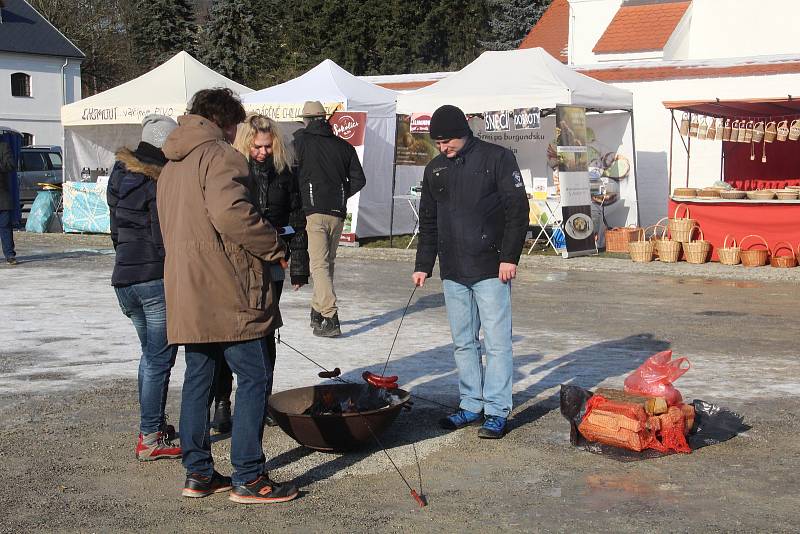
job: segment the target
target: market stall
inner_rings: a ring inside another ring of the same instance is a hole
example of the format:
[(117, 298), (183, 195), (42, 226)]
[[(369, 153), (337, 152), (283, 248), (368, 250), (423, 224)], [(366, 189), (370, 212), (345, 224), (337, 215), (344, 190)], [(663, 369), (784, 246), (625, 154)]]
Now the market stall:
[[(389, 234), (389, 207), (392, 201), (391, 188), (396, 99), (395, 92), (361, 80), (340, 67), (333, 61), (326, 59), (303, 75), (278, 85), (243, 95), (243, 102), (247, 112), (256, 112), (284, 122), (287, 134), (301, 126), (299, 114), (306, 100), (320, 101), (330, 113), (338, 111), (331, 119), (336, 134), (354, 144), (353, 132), (359, 131), (363, 133), (361, 145), (355, 145), (361, 159), (367, 180), (366, 186), (348, 201), (349, 229), (346, 221), (345, 233), (365, 237), (380, 236)], [(359, 123), (357, 112), (366, 113), (366, 131)], [(403, 222), (403, 228), (411, 231), (415, 225), (410, 217)]]
[(631, 93), (578, 73), (554, 58), (540, 47), (522, 50), (486, 52), (461, 70), (425, 88), (398, 95), (398, 115), (396, 193), (404, 193), (421, 180), (424, 166), (436, 153), (426, 131), (426, 123), (435, 109), (444, 104), (456, 105), (467, 114), (474, 134), (481, 139), (507, 147), (514, 152), (527, 190), (532, 191), (534, 182), (544, 182), (554, 200), (558, 197), (563, 176), (559, 176), (559, 145), (556, 141), (556, 122), (557, 108), (564, 105), (585, 108), (585, 138), (580, 143), (586, 145), (592, 217), (595, 229), (599, 229), (601, 247), (603, 228), (637, 224), (639, 218), (636, 189), (635, 147), (633, 137), (633, 97)]
[[(764, 239), (750, 238), (745, 246), (762, 246), (764, 241), (773, 249), (779, 242), (787, 242), (796, 252), (800, 238), (800, 228), (795, 222), (800, 219), (800, 112), (800, 100), (788, 97), (774, 99), (665, 102), (665, 107), (671, 111), (671, 132), (669, 178), (671, 195), (668, 204), (668, 213), (672, 215), (678, 210), (682, 215), (686, 208), (678, 208), (679, 203), (685, 205), (711, 245), (712, 259), (718, 261), (718, 250), (728, 235), (739, 241), (752, 234)], [(693, 145), (715, 143), (720, 146), (720, 168), (718, 177), (708, 177), (707, 188), (689, 188)], [(676, 184), (673, 179), (679, 172), (675, 163), (674, 151), (685, 151), (685, 183)]]
[(93, 169), (110, 169), (114, 162), (114, 153), (121, 147), (135, 148), (141, 137), (141, 121), (147, 114), (156, 113), (176, 118), (185, 113), (187, 103), (198, 90), (219, 87), (226, 87), (240, 94), (247, 93), (250, 89), (219, 74), (204, 65), (185, 52), (180, 52), (168, 61), (135, 79), (103, 92), (62, 107), (61, 117), (64, 128), (64, 181), (79, 181), (81, 170), (86, 167)]

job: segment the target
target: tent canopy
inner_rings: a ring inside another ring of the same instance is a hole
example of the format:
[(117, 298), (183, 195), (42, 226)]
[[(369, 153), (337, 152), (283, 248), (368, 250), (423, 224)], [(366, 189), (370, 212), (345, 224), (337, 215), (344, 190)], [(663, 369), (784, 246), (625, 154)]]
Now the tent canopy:
[(128, 82), (93, 96), (62, 107), (61, 111), (62, 125), (67, 126), (110, 124), (141, 124), (142, 119), (148, 114), (155, 113), (176, 117), (183, 114), (190, 99), (198, 90), (219, 87), (226, 87), (240, 94), (252, 92), (249, 88), (225, 77), (202, 64), (183, 50), (164, 63), (150, 71)]
[(576, 72), (551, 56), (541, 48), (484, 52), (474, 61), (459, 71), (425, 88), (398, 95), (397, 113), (431, 112), (445, 104), (457, 105), (466, 113), (480, 113), (490, 110), (525, 108), (534, 106), (544, 109), (554, 108), (559, 104), (569, 104), (597, 110), (633, 110), (633, 97), (630, 91), (620, 89)]
[[(319, 101), (325, 104), (345, 103), (348, 110), (369, 111), (369, 118), (394, 118), (396, 96), (395, 92), (361, 80), (336, 64), (328, 58), (315, 67), (298, 77), (278, 85), (244, 95), (243, 102), (248, 109), (266, 104), (281, 105), (293, 105), (299, 110), (305, 101)], [(278, 117), (278, 119), (297, 119), (297, 115), (289, 117)]]
[[(390, 216), (392, 201), (392, 187), (397, 93), (357, 78), (327, 58), (303, 75), (278, 85), (244, 95), (243, 102), (246, 110), (260, 113), (281, 121), (294, 121), (299, 119), (300, 111), (305, 101), (321, 101), (330, 112), (340, 104), (346, 105), (346, 110), (367, 112), (367, 120), (362, 161), (367, 183), (356, 200), (351, 199), (351, 203), (357, 203), (357, 216), (354, 220), (354, 232), (360, 237), (369, 237), (389, 234)], [(410, 216), (402, 224), (405, 231), (413, 231), (414, 223)], [(298, 125), (284, 127), (287, 133)]]

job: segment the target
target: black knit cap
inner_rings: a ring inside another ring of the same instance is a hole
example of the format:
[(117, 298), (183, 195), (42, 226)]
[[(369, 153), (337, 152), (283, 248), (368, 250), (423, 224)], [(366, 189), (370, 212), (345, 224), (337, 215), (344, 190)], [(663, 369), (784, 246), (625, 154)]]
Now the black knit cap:
[(455, 106), (449, 105), (445, 105), (438, 108), (431, 117), (429, 134), (432, 139), (437, 140), (441, 140), (463, 138), (472, 134), (465, 116), (461, 109)]

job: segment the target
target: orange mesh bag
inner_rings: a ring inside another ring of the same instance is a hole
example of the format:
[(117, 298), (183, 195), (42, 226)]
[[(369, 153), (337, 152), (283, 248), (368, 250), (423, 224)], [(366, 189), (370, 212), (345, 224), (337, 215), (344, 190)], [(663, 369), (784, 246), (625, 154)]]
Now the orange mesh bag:
[(654, 433), (647, 428), (648, 417), (642, 406), (630, 403), (610, 401), (598, 394), (588, 400), (586, 413), (578, 428), (579, 432), (588, 440), (632, 450), (639, 452), (648, 447), (654, 440)]
[(696, 414), (694, 406), (685, 404), (679, 405), (683, 413), (685, 422), (684, 435), (688, 435), (694, 425), (695, 418)]
[(660, 435), (660, 443), (656, 441), (660, 447), (656, 446), (650, 447), (663, 452), (670, 450), (682, 453), (691, 453), (691, 450), (685, 438), (685, 432), (686, 424), (684, 412), (680, 406), (671, 406), (668, 412), (659, 416), (661, 428)]

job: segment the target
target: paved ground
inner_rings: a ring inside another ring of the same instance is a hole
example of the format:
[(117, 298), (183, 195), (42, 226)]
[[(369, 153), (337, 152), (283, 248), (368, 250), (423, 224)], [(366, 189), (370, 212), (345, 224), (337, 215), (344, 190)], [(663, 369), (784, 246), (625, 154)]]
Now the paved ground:
[[(0, 531), (271, 530), (331, 532), (404, 531), (624, 531), (629, 532), (798, 531), (798, 406), (800, 371), (796, 338), (798, 286), (795, 272), (766, 269), (649, 265), (649, 269), (624, 260), (526, 257), (514, 289), (515, 411), (510, 435), (498, 442), (478, 441), (472, 429), (446, 434), (434, 425), (445, 409), (422, 401), (400, 416), (383, 441), (413, 487), (419, 484), (414, 451), (420, 458), (423, 489), (430, 505), (419, 509), (379, 448), (342, 456), (305, 450), (277, 429), (269, 429), (264, 439), (274, 478), (295, 480), (306, 492), (293, 504), (244, 508), (219, 495), (192, 502), (179, 498), (182, 470), (177, 462), (136, 463), (132, 454), (137, 422), (135, 371), (139, 356), (133, 328), (119, 311), (108, 283), (114, 255), (103, 237), (19, 235), (20, 266), (0, 269), (0, 402), (0, 460), (5, 478), (0, 494)], [(753, 428), (734, 440), (690, 454), (626, 464), (573, 449), (568, 445), (568, 426), (557, 411), (558, 384), (621, 387), (623, 378), (651, 353), (668, 347), (691, 360), (694, 368), (677, 383), (685, 398), (714, 401), (742, 413)], [(344, 337), (331, 341), (312, 337), (306, 324), (310, 291), (285, 294), (283, 340), (329, 367), (340, 366), (346, 378), (357, 379), (364, 369), (380, 370), (410, 292), (411, 256), (402, 252), (344, 249), (337, 267), (337, 287), (341, 300)], [(416, 293), (388, 367), (414, 393), (444, 404), (457, 404), (457, 385), (439, 282), (435, 281)], [(315, 366), (281, 346), (275, 388), (279, 390), (320, 382)], [(183, 364), (179, 362), (173, 374), (168, 413), (177, 421)], [(229, 439), (213, 443), (220, 471), (229, 472)]]

